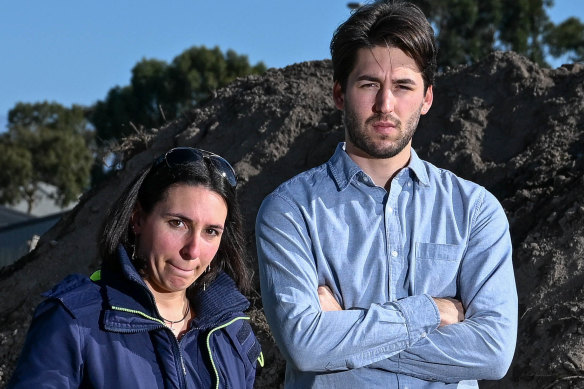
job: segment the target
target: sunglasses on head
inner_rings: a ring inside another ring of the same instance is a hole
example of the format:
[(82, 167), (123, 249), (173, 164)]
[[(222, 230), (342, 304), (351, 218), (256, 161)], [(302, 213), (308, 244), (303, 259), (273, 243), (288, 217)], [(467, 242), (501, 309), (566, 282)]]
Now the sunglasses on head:
[(208, 159), (217, 170), (229, 183), (232, 187), (236, 187), (237, 183), (236, 175), (234, 170), (227, 160), (220, 156), (211, 152), (199, 149), (188, 147), (176, 147), (162, 155), (155, 161), (153, 166), (155, 167), (164, 161), (170, 168), (180, 165), (197, 162), (203, 159)]

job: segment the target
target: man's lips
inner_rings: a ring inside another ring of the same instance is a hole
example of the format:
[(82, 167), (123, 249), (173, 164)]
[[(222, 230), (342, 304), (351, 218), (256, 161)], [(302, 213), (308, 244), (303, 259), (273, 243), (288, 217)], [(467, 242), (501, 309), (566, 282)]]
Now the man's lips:
[(392, 122), (376, 121), (371, 124), (372, 127), (374, 131), (382, 135), (389, 135), (397, 133), (395, 132), (399, 133), (399, 125), (396, 125), (398, 124)]
[(365, 123), (369, 125), (376, 128), (400, 128), (400, 121), (396, 118), (394, 118), (389, 115), (376, 115), (369, 118)]
[(377, 121), (379, 122), (375, 122), (371, 125), (373, 125), (373, 127), (393, 127), (393, 128), (397, 127), (397, 125), (391, 122), (383, 122)]

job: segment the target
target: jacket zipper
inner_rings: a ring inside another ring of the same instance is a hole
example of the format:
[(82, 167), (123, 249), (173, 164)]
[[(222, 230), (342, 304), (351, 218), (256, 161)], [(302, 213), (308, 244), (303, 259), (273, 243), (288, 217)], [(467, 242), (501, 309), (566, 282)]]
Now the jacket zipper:
[[(124, 312), (136, 314), (143, 317), (161, 324), (161, 328), (164, 328), (170, 331), (164, 322), (154, 317), (148, 315), (140, 311), (121, 307), (117, 306), (112, 306), (112, 309)], [(186, 374), (187, 376), (186, 368), (184, 363), (184, 359), (181, 352), (179, 342), (175, 335), (173, 333), (172, 336), (174, 339), (175, 350), (179, 356), (180, 362), (181, 367), (183, 372), (183, 379), (182, 386), (186, 388)]]
[(216, 366), (213, 358), (213, 354), (210, 345), (210, 339), (212, 334), (216, 331), (226, 327), (230, 325), (239, 320), (250, 320), (250, 318), (246, 316), (237, 317), (226, 323), (214, 328), (208, 333), (206, 343), (212, 367), (215, 374), (216, 382), (215, 389), (219, 389), (219, 384), (220, 382), (219, 377), (219, 373)]

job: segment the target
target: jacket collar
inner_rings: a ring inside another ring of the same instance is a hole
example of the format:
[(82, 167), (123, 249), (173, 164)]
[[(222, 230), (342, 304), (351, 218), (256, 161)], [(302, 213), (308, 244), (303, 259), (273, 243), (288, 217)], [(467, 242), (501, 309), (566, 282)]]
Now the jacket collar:
[[(133, 265), (124, 247), (121, 244), (118, 248), (119, 267), (115, 269), (102, 269), (102, 280), (106, 293), (105, 297), (110, 308), (106, 317), (110, 324), (119, 320), (117, 326), (123, 322), (127, 324), (128, 328), (140, 323), (141, 328), (151, 327), (153, 323), (157, 326), (156, 320), (162, 320), (156, 307), (154, 297)], [(226, 274), (221, 272), (217, 277), (207, 288), (196, 293), (190, 300), (197, 315), (193, 325), (201, 328), (213, 325), (241, 312), (249, 307), (249, 302), (238, 290), (233, 280)], [(140, 316), (140, 320), (136, 320), (136, 312)]]
[(204, 327), (213, 325), (224, 320), (225, 317), (230, 317), (235, 313), (245, 311), (249, 306), (249, 302), (239, 291), (236, 287), (235, 282), (226, 274), (221, 272), (211, 284), (204, 290), (200, 290), (194, 297), (191, 302), (195, 309), (197, 316), (194, 321), (196, 326), (200, 327)]

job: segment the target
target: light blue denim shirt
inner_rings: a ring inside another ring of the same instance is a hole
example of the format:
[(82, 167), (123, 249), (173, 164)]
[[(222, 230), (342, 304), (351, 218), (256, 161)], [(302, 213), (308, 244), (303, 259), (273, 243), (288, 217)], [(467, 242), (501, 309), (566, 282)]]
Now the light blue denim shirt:
[[(264, 310), (276, 342), (287, 361), (286, 388), (477, 388), (476, 380), (501, 378), (509, 367), (515, 348), (517, 320), (517, 297), (512, 264), (512, 251), (507, 219), (499, 202), (485, 189), (420, 159), (412, 149), (410, 164), (394, 177), (389, 192), (378, 186), (349, 158), (342, 142), (327, 163), (298, 175), (280, 186), (264, 200), (257, 217), (256, 231), (261, 287)], [(460, 323), (439, 328), (440, 313), (431, 297), (456, 297), (465, 306), (465, 319)], [(317, 293), (318, 285), (328, 285), (344, 310), (327, 312), (321, 310)]]

